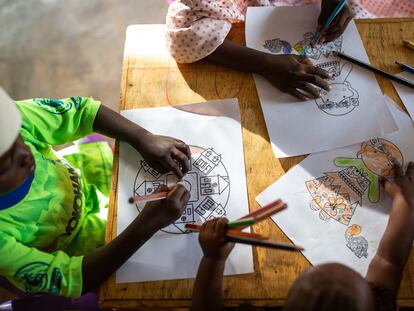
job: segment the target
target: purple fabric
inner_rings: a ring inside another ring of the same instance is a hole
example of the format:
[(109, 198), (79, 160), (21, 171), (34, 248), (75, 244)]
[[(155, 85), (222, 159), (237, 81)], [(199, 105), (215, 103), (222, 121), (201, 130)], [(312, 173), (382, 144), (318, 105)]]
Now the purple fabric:
[(99, 133), (95, 133), (93, 134), (82, 138), (77, 141), (78, 144), (84, 144), (94, 142), (106, 141), (105, 140), (102, 135), (98, 134)]
[(51, 311), (62, 311), (68, 309), (90, 311), (100, 311), (109, 310), (99, 308), (99, 301), (98, 294), (94, 292), (87, 293), (77, 299), (73, 299), (65, 297), (45, 294), (28, 294), (16, 288), (4, 277), (0, 276), (0, 287), (4, 288), (18, 295), (21, 299), (12, 301), (13, 311), (30, 311), (34, 310)]

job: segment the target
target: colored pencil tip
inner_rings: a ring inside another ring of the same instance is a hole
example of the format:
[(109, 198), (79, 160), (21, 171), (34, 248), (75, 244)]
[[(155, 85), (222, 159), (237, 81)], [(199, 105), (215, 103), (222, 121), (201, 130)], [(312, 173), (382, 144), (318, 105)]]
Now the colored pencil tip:
[(133, 197), (130, 197), (128, 201), (130, 204), (134, 203), (134, 201)]

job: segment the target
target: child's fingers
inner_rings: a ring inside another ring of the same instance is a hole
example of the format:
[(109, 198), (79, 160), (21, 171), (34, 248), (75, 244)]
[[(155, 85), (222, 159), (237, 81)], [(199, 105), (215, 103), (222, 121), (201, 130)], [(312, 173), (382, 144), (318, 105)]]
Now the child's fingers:
[(180, 184), (177, 184), (172, 187), (167, 196), (167, 199), (175, 200), (176, 199), (180, 199), (182, 196), (187, 190), (184, 186)]
[(316, 28), (316, 32), (320, 32), (322, 29), (322, 24), (318, 24)]
[(215, 225), (218, 219), (212, 219), (214, 220), (210, 220), (203, 223), (202, 226), (201, 231), (204, 232), (213, 231), (214, 233)]
[(295, 89), (291, 88), (290, 89), (286, 89), (285, 92), (301, 100), (306, 101), (310, 99), (312, 99), (306, 96), (302, 93)]
[(352, 16), (344, 16), (345, 19), (338, 24), (332, 25), (326, 29), (323, 33), (322, 37), (325, 38), (323, 42), (327, 42), (332, 41), (342, 35), (350, 21), (352, 20)]
[(290, 55), (293, 56), (299, 63), (311, 66), (314, 66), (313, 62), (310, 59), (305, 56), (299, 55)]
[[(331, 74), (327, 71), (318, 67), (311, 65), (313, 66), (310, 66), (306, 67), (306, 72), (311, 75), (316, 75), (316, 76), (324, 79), (328, 79), (331, 78)], [(323, 82), (326, 83), (326, 81)]]
[(182, 173), (185, 174), (190, 170), (190, 166), (188, 157), (178, 149), (174, 149), (173, 151), (172, 149), (172, 157), (180, 163), (183, 170)]
[(184, 176), (183, 175), (179, 166), (176, 161), (175, 162), (169, 153), (164, 159), (166, 163), (167, 168), (170, 170), (180, 179)]
[(184, 190), (186, 190), (182, 195), (180, 201), (182, 204), (183, 208), (185, 207), (187, 203), (190, 198), (190, 192), (186, 189)]
[(161, 184), (163, 185), (158, 186), (154, 192), (152, 193), (156, 193), (169, 191), (169, 190), (168, 186)]
[(303, 76), (303, 80), (307, 82), (311, 83), (319, 87), (328, 91), (330, 90), (330, 86), (328, 82), (324, 80), (319, 76), (311, 74), (306, 74), (304, 75)]
[(226, 235), (228, 219), (226, 218), (219, 218), (215, 224), (215, 229), (218, 237), (223, 237), (224, 239), (225, 233)]
[(320, 96), (320, 94), (319, 90), (318, 90), (310, 84), (306, 82), (297, 82), (292, 85), (296, 88), (304, 91), (310, 95), (310, 97), (317, 98), (321, 97)]
[(398, 185), (393, 181), (387, 180), (388, 179), (383, 179), (383, 183), (385, 191), (394, 199), (397, 194), (400, 193), (400, 189)]
[(178, 141), (177, 145), (176, 143), (176, 148), (178, 149), (186, 155), (189, 160), (191, 159), (191, 151), (189, 146), (183, 142), (182, 141)]

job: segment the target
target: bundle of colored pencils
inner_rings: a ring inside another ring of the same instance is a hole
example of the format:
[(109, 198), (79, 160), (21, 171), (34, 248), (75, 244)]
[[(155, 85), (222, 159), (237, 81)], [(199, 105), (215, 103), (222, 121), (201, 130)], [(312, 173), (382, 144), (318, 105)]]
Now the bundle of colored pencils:
[[(242, 232), (243, 229), (258, 223), (287, 208), (287, 205), (281, 199), (275, 200), (277, 201), (272, 202), (265, 206), (250, 213), (237, 220), (228, 223), (227, 225), (228, 229), (226, 235), (226, 239), (230, 242), (245, 244), (261, 247), (292, 251), (300, 251), (304, 249), (302, 247), (283, 243), (279, 243), (268, 241), (269, 238), (257, 233)], [(194, 232), (199, 232), (201, 229), (201, 225), (191, 224), (187, 224), (185, 228)]]
[[(227, 224), (228, 229), (226, 235), (226, 239), (230, 242), (245, 244), (261, 247), (292, 251), (300, 251), (304, 249), (302, 247), (283, 243), (279, 243), (268, 241), (269, 238), (257, 233), (244, 232), (241, 230), (258, 223), (287, 208), (287, 205), (280, 199), (277, 200), (238, 219)], [(129, 198), (129, 203), (132, 204), (139, 202), (148, 202), (165, 199), (169, 192), (160, 192), (144, 196), (137, 196)], [(201, 230), (201, 225), (193, 224), (188, 224), (184, 227), (189, 231), (198, 232)]]

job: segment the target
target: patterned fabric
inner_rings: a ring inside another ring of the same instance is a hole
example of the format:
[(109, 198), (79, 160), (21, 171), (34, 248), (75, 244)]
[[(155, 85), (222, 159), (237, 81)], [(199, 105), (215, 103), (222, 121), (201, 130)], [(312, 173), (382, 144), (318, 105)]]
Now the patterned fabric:
[[(166, 19), (167, 29), (166, 33), (167, 45), (171, 55), (180, 63), (191, 63), (204, 58), (216, 50), (223, 42), (231, 28), (232, 21), (244, 21), (246, 12), (248, 6), (296, 6), (317, 3), (321, 1), (317, 0), (224, 0), (220, 1), (202, 0), (178, 0), (170, 5)], [(414, 16), (414, 1), (410, 0), (350, 0), (350, 6), (357, 18), (391, 17)]]
[(33, 182), (27, 195), (18, 203), (6, 209), (0, 211), (0, 254), (8, 254), (0, 258), (0, 274), (16, 287), (27, 293), (36, 293), (40, 292), (69, 297), (80, 297), (82, 289), (82, 261), (84, 256), (103, 244), (105, 225), (105, 220), (98, 217), (98, 213), (107, 205), (112, 163), (112, 153), (106, 142), (74, 146), (78, 149), (60, 156), (50, 147), (76, 140), (93, 132), (93, 124), (101, 103), (89, 98), (74, 97), (63, 100), (37, 99), (16, 102), (22, 115), (23, 125), (20, 133), (26, 145), (28, 145), (35, 159), (36, 165)]

